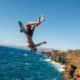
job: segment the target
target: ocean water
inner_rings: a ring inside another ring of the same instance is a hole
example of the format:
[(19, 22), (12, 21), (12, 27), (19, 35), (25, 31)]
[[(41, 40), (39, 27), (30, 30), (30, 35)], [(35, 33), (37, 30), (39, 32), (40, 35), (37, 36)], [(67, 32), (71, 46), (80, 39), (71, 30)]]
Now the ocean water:
[(0, 80), (62, 80), (62, 78), (61, 73), (57, 70), (55, 66), (48, 61), (46, 61), (50, 58), (48, 56), (37, 52), (33, 52), (26, 50), (24, 50), (13, 48), (0, 46)]

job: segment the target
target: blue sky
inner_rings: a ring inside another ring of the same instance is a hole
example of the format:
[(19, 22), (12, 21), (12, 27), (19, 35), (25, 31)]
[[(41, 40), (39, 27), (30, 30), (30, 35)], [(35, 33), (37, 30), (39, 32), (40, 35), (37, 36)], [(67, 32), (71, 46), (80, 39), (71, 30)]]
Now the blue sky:
[(44, 15), (45, 17), (45, 22), (44, 22), (39, 26), (36, 28), (34, 34), (33, 39), (35, 43), (36, 43), (47, 40), (45, 41), (49, 42), (47, 44), (42, 46), (43, 47), (51, 48), (56, 49), (80, 49), (80, 17), (80, 0), (0, 0), (0, 43), (16, 45), (22, 46), (26, 46), (26, 41), (25, 43), (26, 38), (24, 34), (19, 32), (19, 27), (17, 22), (19, 21), (19, 20), (23, 22), (24, 25), (26, 25), (27, 21), (30, 20), (37, 20), (38, 18), (38, 16), (40, 16)]

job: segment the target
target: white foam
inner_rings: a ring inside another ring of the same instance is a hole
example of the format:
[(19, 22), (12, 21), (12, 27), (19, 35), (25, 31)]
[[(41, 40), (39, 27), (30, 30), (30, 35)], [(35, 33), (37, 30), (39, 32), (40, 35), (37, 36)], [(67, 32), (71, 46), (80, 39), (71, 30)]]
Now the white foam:
[(24, 54), (24, 56), (27, 56), (27, 54)]
[(63, 65), (54, 61), (50, 60), (52, 59), (46, 58), (48, 59), (43, 60), (48, 62), (52, 64), (53, 64), (54, 67), (60, 72), (61, 72), (65, 71), (64, 67), (65, 69), (65, 65)]
[(25, 63), (25, 65), (30, 65), (30, 63)]
[(52, 60), (48, 58), (47, 59), (43, 59), (45, 60), (43, 61), (52, 62)]

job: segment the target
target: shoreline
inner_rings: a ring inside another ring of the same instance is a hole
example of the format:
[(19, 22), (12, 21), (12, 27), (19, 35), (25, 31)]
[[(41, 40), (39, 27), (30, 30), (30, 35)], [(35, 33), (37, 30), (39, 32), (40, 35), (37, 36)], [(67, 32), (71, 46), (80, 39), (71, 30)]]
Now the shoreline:
[(65, 65), (62, 64), (51, 60), (52, 59), (46, 59), (43, 61), (46, 61), (52, 64), (58, 71), (62, 73), (64, 70), (65, 72)]
[(54, 65), (54, 66), (58, 71), (62, 73), (63, 80), (80, 80), (80, 50), (78, 49), (76, 50), (71, 50), (65, 51), (55, 50), (47, 51), (49, 50), (45, 51), (47, 50), (40, 51), (40, 53), (48, 55), (49, 59), (45, 59), (45, 61), (47, 61)]
[(43, 54), (44, 54), (48, 55), (51, 59), (54, 65), (59, 65), (62, 67), (58, 69), (61, 71), (63, 78), (63, 80), (80, 80), (80, 50), (76, 49), (78, 50), (74, 50), (62, 51), (58, 50), (46, 51), (47, 50), (40, 52)]

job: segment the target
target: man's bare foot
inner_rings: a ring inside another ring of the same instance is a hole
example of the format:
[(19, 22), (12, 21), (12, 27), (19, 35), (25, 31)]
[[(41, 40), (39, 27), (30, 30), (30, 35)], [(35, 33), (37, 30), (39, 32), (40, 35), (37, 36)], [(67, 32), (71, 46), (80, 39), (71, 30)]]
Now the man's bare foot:
[(42, 22), (46, 19), (45, 18), (43, 15), (42, 18), (41, 17), (40, 22)]

